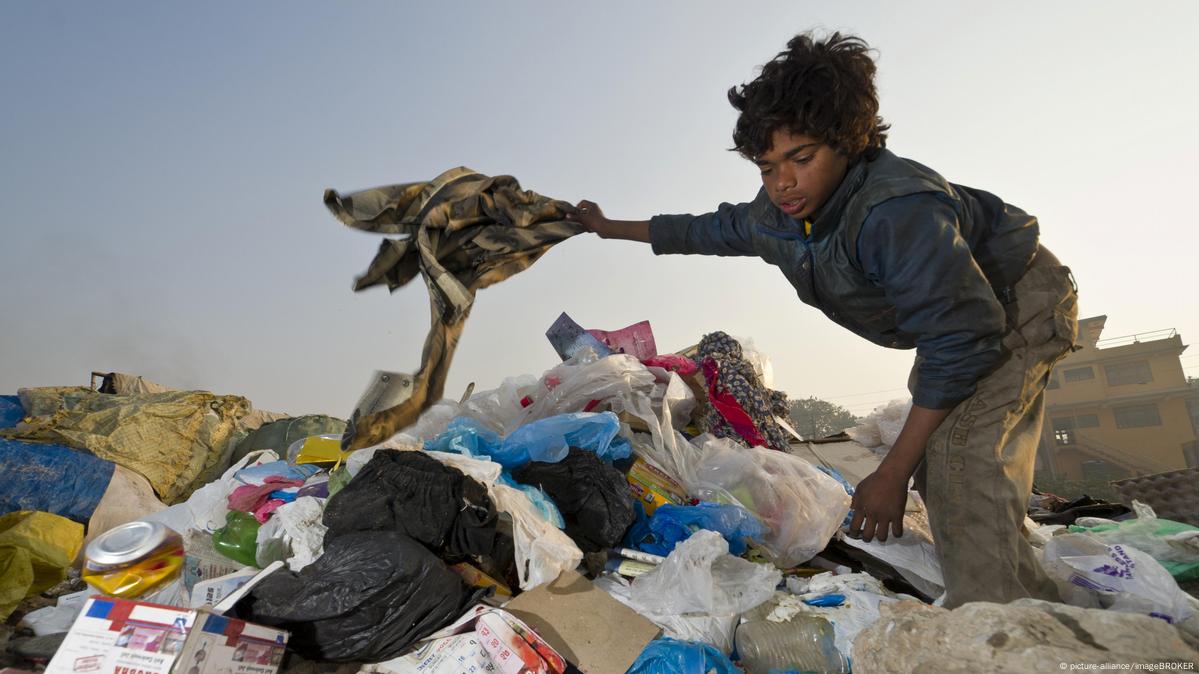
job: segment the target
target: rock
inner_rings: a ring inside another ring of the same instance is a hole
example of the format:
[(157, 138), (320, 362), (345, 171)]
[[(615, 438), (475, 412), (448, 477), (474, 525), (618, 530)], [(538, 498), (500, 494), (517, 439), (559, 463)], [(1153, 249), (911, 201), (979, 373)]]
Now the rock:
[(1186, 644), (1178, 630), (1164, 621), (1144, 615), (1082, 608), (1023, 598), (1008, 605), (974, 601), (952, 611), (911, 601), (881, 605), (881, 619), (860, 633), (854, 643), (854, 674), (931, 672), (944, 673), (1069, 671), (1070, 664), (1139, 663), (1196, 663), (1199, 653)]

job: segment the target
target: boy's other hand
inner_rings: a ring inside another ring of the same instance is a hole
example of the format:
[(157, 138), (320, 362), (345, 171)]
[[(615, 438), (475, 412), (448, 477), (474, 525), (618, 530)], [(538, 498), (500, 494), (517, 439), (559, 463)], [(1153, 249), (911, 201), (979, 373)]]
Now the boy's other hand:
[(588, 231), (596, 233), (602, 238), (609, 238), (613, 234), (611, 221), (606, 218), (598, 205), (591, 201), (583, 200), (576, 205), (575, 210), (566, 215), (566, 219), (582, 224)]
[(899, 473), (880, 468), (862, 480), (856, 488), (852, 501), (854, 515), (849, 528), (850, 536), (869, 542), (877, 537), (880, 542), (885, 542), (888, 538), (888, 531), (901, 538), (903, 531), (903, 519), (907, 498), (907, 479)]

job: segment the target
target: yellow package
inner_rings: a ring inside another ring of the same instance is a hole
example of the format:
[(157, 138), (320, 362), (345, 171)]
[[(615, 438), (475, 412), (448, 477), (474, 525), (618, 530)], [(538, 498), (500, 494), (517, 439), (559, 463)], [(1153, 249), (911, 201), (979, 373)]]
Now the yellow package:
[(41, 593), (65, 579), (67, 570), (83, 545), (84, 529), (83, 524), (49, 513), (32, 511), (19, 511), (0, 516), (0, 619), (6, 619), (24, 598)]

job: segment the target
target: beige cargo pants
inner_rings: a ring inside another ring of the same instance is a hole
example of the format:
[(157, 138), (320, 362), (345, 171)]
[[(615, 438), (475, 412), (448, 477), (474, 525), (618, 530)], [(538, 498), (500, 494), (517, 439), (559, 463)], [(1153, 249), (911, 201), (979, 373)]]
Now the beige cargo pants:
[(956, 407), (928, 441), (924, 462), (916, 473), (916, 485), (925, 500), (946, 587), (945, 607), (953, 608), (970, 601), (1008, 602), (1023, 597), (1060, 601), (1056, 587), (1040, 566), (1022, 530), (1033, 479), (1035, 458), (1044, 419), (1044, 393), (1052, 366), (1071, 350), (1077, 338), (1077, 298), (1071, 273), (1048, 251), (1042, 247), (1027, 272), (1014, 287), (1014, 301), (1006, 305), (1008, 326), (1002, 342), (1010, 357), (997, 369), (980, 381), (974, 394)]

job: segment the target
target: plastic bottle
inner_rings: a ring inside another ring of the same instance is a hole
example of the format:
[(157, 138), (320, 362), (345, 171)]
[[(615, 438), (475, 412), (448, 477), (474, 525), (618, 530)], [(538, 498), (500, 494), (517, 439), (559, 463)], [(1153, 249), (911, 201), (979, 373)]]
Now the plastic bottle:
[(238, 511), (229, 511), (226, 520), (226, 526), (213, 533), (213, 548), (223, 555), (240, 563), (250, 566), (257, 566), (256, 560), (257, 548), (257, 534), (261, 525), (251, 514)]
[(737, 629), (735, 639), (737, 652), (741, 655), (741, 663), (749, 674), (767, 674), (773, 671), (791, 671), (818, 672), (824, 674), (846, 674), (850, 671), (847, 660), (835, 646), (833, 627), (826, 619), (815, 615), (797, 614), (788, 622), (755, 621), (741, 624)]

